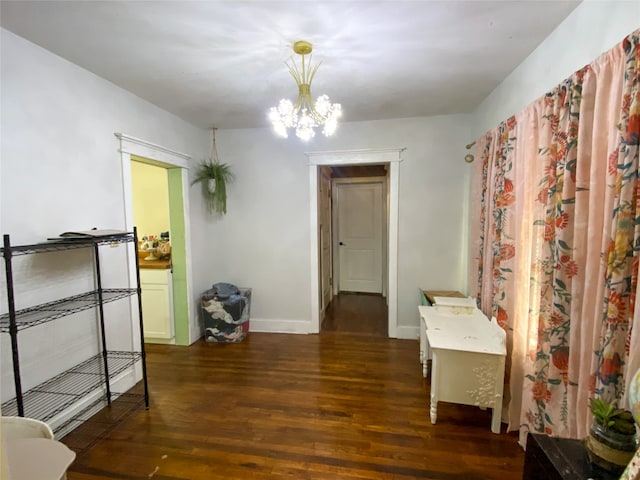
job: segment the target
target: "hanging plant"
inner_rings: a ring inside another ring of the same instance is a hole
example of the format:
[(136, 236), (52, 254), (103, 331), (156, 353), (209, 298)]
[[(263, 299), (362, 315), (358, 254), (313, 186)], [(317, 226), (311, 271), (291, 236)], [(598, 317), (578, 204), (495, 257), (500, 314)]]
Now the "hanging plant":
[(212, 133), (213, 141), (211, 159), (201, 162), (191, 183), (192, 186), (198, 183), (202, 184), (207, 210), (211, 215), (215, 212), (222, 214), (226, 214), (226, 203), (227, 197), (226, 188), (227, 184), (233, 182), (234, 176), (229, 165), (224, 163), (219, 163), (215, 142), (215, 128)]

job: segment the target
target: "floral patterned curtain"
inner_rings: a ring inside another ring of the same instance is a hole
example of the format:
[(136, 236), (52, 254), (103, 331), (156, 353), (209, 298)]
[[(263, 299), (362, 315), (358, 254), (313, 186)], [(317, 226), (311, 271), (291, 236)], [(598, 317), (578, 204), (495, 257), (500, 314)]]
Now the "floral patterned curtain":
[(624, 395), (625, 375), (633, 373), (640, 365), (628, 365), (633, 341), (640, 350), (639, 334), (633, 335), (634, 323), (640, 331), (640, 319), (634, 315), (640, 247), (640, 168), (638, 155), (640, 138), (640, 29), (611, 50), (571, 76), (547, 94), (478, 140), (474, 170), (471, 236), (476, 264), (472, 267), (471, 293), (477, 297), (484, 313), (495, 316), (507, 333), (508, 360), (507, 367), (509, 430), (520, 429), (522, 443), (528, 431), (573, 438), (586, 437), (591, 421), (587, 400), (594, 395), (619, 399)]

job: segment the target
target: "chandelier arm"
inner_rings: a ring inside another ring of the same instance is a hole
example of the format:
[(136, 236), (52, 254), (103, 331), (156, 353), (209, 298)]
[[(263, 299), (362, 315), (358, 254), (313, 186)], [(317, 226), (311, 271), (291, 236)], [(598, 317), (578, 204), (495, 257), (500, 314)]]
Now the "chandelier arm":
[(302, 71), (301, 75), (302, 83), (308, 83), (306, 80), (307, 72), (305, 62), (305, 56), (303, 53), (301, 56), (301, 61)]
[(315, 121), (319, 124), (324, 124), (324, 123), (326, 120), (326, 118), (319, 114), (314, 107), (309, 113)]
[(313, 69), (312, 69), (308, 82), (305, 83), (311, 84), (316, 73), (318, 69), (322, 62), (321, 60), (318, 64), (317, 63)]
[(292, 58), (291, 59), (291, 64), (287, 63), (284, 64), (288, 67), (290, 73), (296, 82), (298, 84), (302, 83), (301, 82), (300, 74), (296, 65)]

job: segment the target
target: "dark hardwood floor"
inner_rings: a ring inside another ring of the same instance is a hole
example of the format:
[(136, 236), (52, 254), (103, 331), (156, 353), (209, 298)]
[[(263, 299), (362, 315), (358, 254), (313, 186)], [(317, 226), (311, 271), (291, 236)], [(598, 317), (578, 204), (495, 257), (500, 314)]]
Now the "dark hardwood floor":
[[(108, 435), (80, 451), (68, 474), (68, 480), (129, 479), (175, 480), (180, 479), (413, 479), (474, 480), (487, 479), (516, 480), (522, 477), (524, 455), (514, 434), (493, 434), (490, 430), (490, 410), (443, 403), (439, 405), (437, 425), (430, 425), (428, 409), (429, 384), (421, 375), (417, 341), (389, 339), (367, 333), (344, 333), (337, 322), (334, 331), (324, 331), (319, 335), (251, 334), (239, 344), (210, 344), (200, 341), (189, 347), (148, 345), (148, 370), (151, 404), (149, 411), (139, 408), (122, 420)], [(70, 445), (89, 445), (78, 429), (61, 440)]]
[(385, 298), (379, 295), (342, 292), (333, 299), (326, 309), (321, 328), (321, 332), (344, 332), (365, 334), (383, 337), (388, 336), (388, 311)]

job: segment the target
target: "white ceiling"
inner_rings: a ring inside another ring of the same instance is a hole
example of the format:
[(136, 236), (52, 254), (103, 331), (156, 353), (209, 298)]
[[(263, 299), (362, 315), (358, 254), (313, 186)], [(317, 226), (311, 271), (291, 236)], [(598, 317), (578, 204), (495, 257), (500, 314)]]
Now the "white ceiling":
[(73, 62), (200, 127), (235, 128), (268, 126), (267, 110), (284, 97), (294, 100), (298, 90), (284, 63), (292, 54), (291, 47), (296, 40), (305, 39), (314, 44), (314, 61), (323, 60), (312, 85), (312, 95), (328, 94), (333, 102), (342, 103), (344, 122), (470, 112), (574, 9), (580, 1), (450, 1), (367, 0), (353, 1), (263, 1), (80, 1), (1, 1), (0, 24), (5, 28)]

